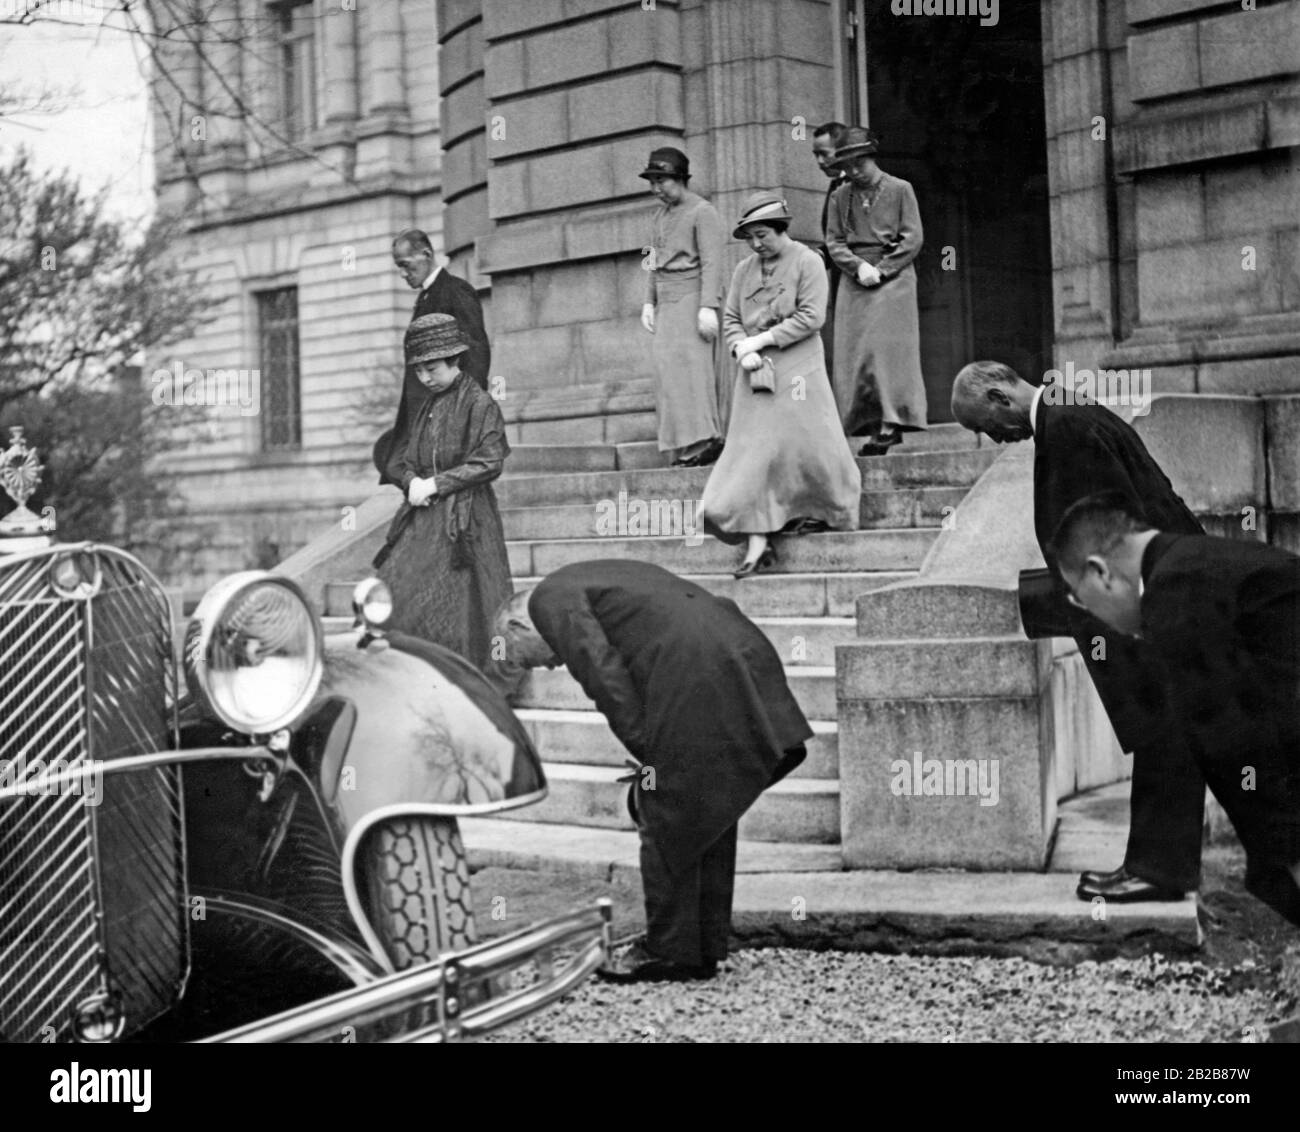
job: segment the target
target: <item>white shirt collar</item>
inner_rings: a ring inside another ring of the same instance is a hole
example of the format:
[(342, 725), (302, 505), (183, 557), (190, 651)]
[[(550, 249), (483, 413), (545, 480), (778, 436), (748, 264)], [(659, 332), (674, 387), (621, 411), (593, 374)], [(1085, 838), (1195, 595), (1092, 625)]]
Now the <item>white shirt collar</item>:
[(1036, 422), (1038, 406), (1045, 392), (1046, 386), (1040, 386), (1035, 393), (1029, 408), (1029, 419), (1032, 432), (1036, 434)]
[(433, 269), (421, 285), (421, 291), (427, 290), (436, 279), (442, 270), (442, 265), (436, 264)]

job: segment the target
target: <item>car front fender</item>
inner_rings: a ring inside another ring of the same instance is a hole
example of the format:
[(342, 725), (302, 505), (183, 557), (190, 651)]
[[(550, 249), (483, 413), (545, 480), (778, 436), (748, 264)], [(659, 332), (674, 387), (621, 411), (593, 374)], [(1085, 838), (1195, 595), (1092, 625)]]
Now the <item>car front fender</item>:
[(447, 816), (484, 815), (529, 804), (545, 797), (547, 788), (541, 760), (524, 727), (504, 699), (473, 666), (449, 650), (400, 634), (358, 649), (355, 633), (327, 636), (325, 670), (319, 697), (341, 696), (355, 705), (357, 716), (346, 750), (331, 751), (320, 768), (321, 789), (350, 833), (377, 811)]

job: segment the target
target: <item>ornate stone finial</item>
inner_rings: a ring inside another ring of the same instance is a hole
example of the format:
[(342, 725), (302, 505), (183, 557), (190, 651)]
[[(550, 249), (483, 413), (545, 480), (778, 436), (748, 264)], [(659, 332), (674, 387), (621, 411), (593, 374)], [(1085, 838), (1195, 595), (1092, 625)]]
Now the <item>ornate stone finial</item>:
[(0, 520), (0, 537), (11, 539), (26, 539), (44, 535), (51, 526), (24, 505), (39, 486), (44, 468), (39, 462), (36, 450), (28, 447), (23, 436), (23, 426), (11, 426), (10, 431), (11, 446), (0, 454), (0, 487), (18, 505)]

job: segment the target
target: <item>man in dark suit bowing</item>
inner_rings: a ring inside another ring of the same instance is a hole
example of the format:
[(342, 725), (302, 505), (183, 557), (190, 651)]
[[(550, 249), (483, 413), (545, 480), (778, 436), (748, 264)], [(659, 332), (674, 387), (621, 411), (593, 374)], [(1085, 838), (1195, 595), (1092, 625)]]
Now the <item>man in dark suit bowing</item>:
[(1175, 716), (1210, 787), (1231, 820), (1247, 853), (1246, 889), (1300, 926), (1300, 557), (1259, 542), (1157, 532), (1122, 493), (1110, 493), (1083, 500), (1067, 510), (1053, 539), (1054, 556), (1073, 600), (1118, 631), (1139, 637), (1158, 653), (1168, 669)]
[[(1081, 609), (1066, 605), (1063, 586), (1059, 603), (1122, 748), (1133, 755), (1129, 837), (1124, 862), (1114, 872), (1084, 872), (1077, 889), (1080, 898), (1130, 902), (1178, 898), (1199, 885), (1205, 783), (1185, 744), (1170, 723), (1162, 663), (1143, 642), (1116, 632)], [(1034, 521), (1037, 540), (1049, 567), (1056, 568), (1049, 540), (1070, 504), (1091, 495), (1116, 489), (1140, 504), (1160, 528), (1182, 534), (1202, 534), (1202, 529), (1132, 428), (1103, 405), (1063, 404), (1044, 387), (1033, 387), (1001, 362), (980, 362), (964, 367), (954, 380), (952, 414), (965, 427), (1001, 443), (1030, 439), (1034, 440)]]
[(628, 804), (641, 835), (640, 859), (647, 918), (647, 938), (602, 975), (617, 982), (708, 978), (727, 955), (739, 820), (761, 793), (803, 761), (812, 731), (788, 687), (780, 657), (768, 639), (734, 604), (658, 567), (634, 561), (604, 560), (573, 564), (548, 575), (533, 591), (516, 594), (497, 617), (497, 637), (504, 646), (494, 676), (507, 687), (524, 668), (563, 664), (586, 691), (632, 757)]
[[(392, 247), (394, 263), (405, 282), (418, 292), (411, 320), (436, 313), (453, 315), (470, 345), (461, 362), (461, 370), (473, 379), (486, 390), (490, 365), (490, 349), (485, 330), (482, 306), (474, 289), (469, 283), (451, 274), (437, 263), (432, 243), (426, 233), (418, 229), (406, 229), (394, 239)], [(374, 451), (374, 462), (381, 475), (381, 483), (391, 482), (385, 472), (393, 445), (403, 445), (427, 392), (416, 376), (413, 367), (406, 367), (395, 426), (379, 438)]]

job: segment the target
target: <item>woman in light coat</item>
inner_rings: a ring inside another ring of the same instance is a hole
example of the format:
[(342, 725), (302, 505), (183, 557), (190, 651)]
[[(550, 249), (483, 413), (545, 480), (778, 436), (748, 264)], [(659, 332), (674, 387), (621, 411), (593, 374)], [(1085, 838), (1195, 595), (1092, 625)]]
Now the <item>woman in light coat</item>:
[(712, 464), (721, 450), (727, 407), (718, 378), (724, 368), (717, 345), (722, 284), (723, 223), (711, 204), (687, 187), (690, 177), (688, 158), (678, 149), (665, 147), (652, 151), (646, 168), (639, 176), (647, 180), (660, 204), (652, 219), (652, 236), (646, 261), (647, 286), (641, 325), (653, 335), (652, 356), (656, 378), (656, 404), (659, 450), (674, 453), (673, 466), (697, 467)]
[(725, 448), (705, 487), (702, 508), (707, 531), (727, 542), (747, 542), (746, 555), (734, 576), (744, 578), (777, 562), (772, 538), (778, 532), (799, 533), (829, 529), (846, 531), (857, 529), (861, 487), (860, 472), (841, 427), (818, 332), (825, 319), (828, 288), (825, 267), (817, 254), (787, 235), (790, 216), (785, 201), (775, 194), (760, 191), (749, 198), (733, 236), (747, 242), (754, 253), (736, 266), (721, 321), (725, 343), (739, 364)]

